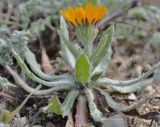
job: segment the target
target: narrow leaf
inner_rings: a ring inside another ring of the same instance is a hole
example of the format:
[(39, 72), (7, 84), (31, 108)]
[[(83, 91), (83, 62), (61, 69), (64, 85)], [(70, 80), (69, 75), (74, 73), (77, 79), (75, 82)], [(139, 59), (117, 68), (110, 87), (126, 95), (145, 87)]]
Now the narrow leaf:
[(79, 94), (79, 91), (77, 90), (71, 90), (68, 94), (63, 103), (62, 104), (63, 117), (67, 116), (71, 111), (72, 108), (75, 100)]
[(101, 61), (98, 66), (96, 66), (91, 75), (91, 79), (94, 81), (96, 81), (107, 69), (110, 62), (112, 53), (112, 49), (110, 48), (109, 47), (108, 53), (106, 55)]
[(60, 22), (60, 32), (59, 30), (60, 39), (61, 47), (63, 52), (63, 56), (66, 63), (72, 68), (76, 67), (75, 66), (75, 60), (76, 62), (75, 57), (72, 52), (71, 52), (66, 44), (66, 40), (69, 40), (69, 33), (67, 27), (67, 26), (63, 17), (61, 17)]
[(140, 106), (149, 99), (153, 98), (154, 96), (155, 95), (150, 95), (142, 99), (136, 103), (132, 104), (128, 106), (121, 104), (120, 104), (113, 100), (113, 98), (106, 92), (100, 89), (98, 89), (102, 95), (104, 95), (108, 105), (114, 110), (118, 112), (127, 112), (132, 110)]
[(120, 92), (121, 93), (130, 93), (142, 90), (143, 89), (149, 85), (151, 85), (151, 84), (153, 81), (152, 77), (151, 79), (146, 79), (133, 84), (125, 86), (118, 86), (110, 85), (109, 87), (116, 91)]
[(41, 86), (39, 86), (35, 89), (36, 90), (31, 93), (30, 92), (30, 96), (29, 94), (28, 97), (17, 107), (14, 111), (6, 113), (5, 116), (4, 123), (10, 123), (17, 113), (21, 110), (28, 100), (36, 91), (40, 89)]
[(93, 67), (96, 67), (106, 55), (108, 52), (110, 45), (111, 45), (114, 31), (114, 27), (112, 26), (110, 27), (106, 30), (102, 36), (102, 39), (101, 37), (100, 42), (96, 51), (91, 57), (91, 60)]
[(56, 114), (60, 115), (64, 114), (62, 112), (61, 105), (57, 96), (54, 96), (51, 100), (49, 104), (49, 111)]
[(85, 93), (87, 97), (89, 107), (90, 113), (93, 119), (97, 122), (103, 122), (107, 120), (107, 118), (103, 116), (103, 114), (97, 107), (97, 106), (94, 101), (94, 97), (93, 93), (91, 89), (86, 88), (85, 91)]
[(76, 62), (75, 73), (76, 80), (83, 84), (84, 86), (84, 84), (89, 82), (90, 78), (90, 64), (87, 56), (85, 55), (81, 55), (77, 60)]

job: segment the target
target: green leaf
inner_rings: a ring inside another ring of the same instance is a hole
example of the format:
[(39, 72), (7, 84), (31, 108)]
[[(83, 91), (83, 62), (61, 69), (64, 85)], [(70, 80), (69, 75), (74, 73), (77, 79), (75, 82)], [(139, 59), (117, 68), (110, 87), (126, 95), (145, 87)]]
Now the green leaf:
[(8, 122), (9, 117), (8, 119), (10, 112), (11, 114), (11, 112), (7, 110), (3, 110), (2, 113), (2, 117), (1, 115), (2, 119), (1, 117), (2, 121), (0, 122), (7, 124), (9, 124), (9, 120)]
[(101, 123), (105, 121), (107, 118), (106, 119), (102, 112), (98, 109), (96, 103), (93, 101), (95, 100), (94, 95), (92, 90), (88, 88), (86, 88), (85, 91), (86, 96), (88, 101), (88, 105), (89, 107), (90, 113), (93, 119), (97, 122), (101, 122)]
[(49, 104), (49, 111), (56, 114), (61, 115), (63, 114), (62, 110), (61, 105), (57, 96), (54, 96), (51, 100)]
[(7, 41), (6, 41), (2, 39), (0, 39), (0, 64), (11, 65), (13, 64), (13, 61), (10, 55), (11, 54), (10, 45), (8, 45)]
[(91, 61), (94, 68), (97, 66), (106, 55), (108, 52), (110, 45), (111, 45), (114, 31), (114, 27), (112, 26), (110, 26), (104, 33), (102, 36), (102, 39), (101, 37), (100, 42), (96, 51), (91, 57)]
[[(60, 22), (60, 33), (59, 31), (60, 39), (61, 47), (63, 54), (64, 59), (67, 64), (72, 68), (76, 67), (75, 66), (75, 61), (76, 63), (75, 57), (71, 51), (68, 47), (66, 43), (66, 40), (69, 40), (69, 34), (66, 23), (63, 17), (61, 17)], [(64, 39), (65, 37), (65, 41)]]
[(27, 32), (23, 30), (24, 31), (19, 31), (15, 30), (12, 34), (10, 38), (7, 40), (11, 48), (14, 48), (12, 49), (16, 50), (17, 53), (23, 57), (24, 53), (24, 52), (26, 49), (25, 48), (29, 40), (29, 36), (28, 38), (29, 32)]
[(38, 86), (33, 92), (29, 94), (25, 100), (13, 111), (11, 112), (7, 111), (4, 113), (3, 122), (7, 124), (8, 123), (10, 123), (17, 113), (21, 110), (28, 100), (33, 94), (34, 93), (39, 89), (40, 89), (41, 86)]
[(63, 34), (65, 32), (59, 31), (59, 34), (61, 38), (62, 41), (63, 39), (63, 43), (64, 42), (66, 46), (74, 56), (74, 57), (78, 57), (81, 53), (74, 45), (74, 44), (69, 41)]
[(7, 91), (8, 89), (8, 87), (16, 87), (16, 86), (7, 80), (7, 79), (0, 76), (0, 90)]
[(75, 100), (79, 94), (79, 91), (77, 90), (71, 90), (68, 94), (63, 103), (62, 103), (63, 117), (67, 116), (70, 112), (73, 106)]
[(104, 58), (103, 58), (99, 64), (99, 65), (96, 66), (91, 75), (91, 79), (94, 81), (96, 81), (103, 73), (104, 75), (104, 73), (107, 69), (111, 59), (112, 54), (112, 50), (113, 49), (109, 48), (108, 52)]
[(89, 82), (90, 78), (90, 64), (87, 56), (86, 55), (82, 55), (79, 57), (78, 58), (76, 62), (75, 69), (75, 74), (76, 80), (83, 84), (84, 86), (84, 84)]
[(99, 77), (104, 73), (100, 72), (96, 72), (98, 73), (94, 73), (91, 78), (92, 81), (97, 81), (95, 80), (99, 79)]

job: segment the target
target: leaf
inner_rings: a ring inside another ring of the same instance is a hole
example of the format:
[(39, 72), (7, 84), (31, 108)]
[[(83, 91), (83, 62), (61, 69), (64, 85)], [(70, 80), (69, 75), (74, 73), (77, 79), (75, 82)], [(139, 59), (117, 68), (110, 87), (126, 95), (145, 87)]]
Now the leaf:
[(11, 54), (10, 45), (8, 45), (7, 41), (4, 40), (0, 38), (0, 64), (4, 64), (3, 65), (5, 64), (8, 65), (12, 65), (13, 63), (13, 61), (10, 55)]
[(86, 55), (82, 55), (79, 57), (78, 58), (76, 62), (75, 73), (76, 80), (83, 84), (84, 86), (84, 84), (89, 82), (90, 78), (90, 64), (87, 56)]
[(73, 104), (75, 100), (79, 94), (79, 91), (77, 90), (71, 90), (68, 94), (63, 103), (62, 104), (63, 117), (67, 116), (71, 111), (71, 110), (73, 106)]
[(3, 121), (5, 123), (10, 123), (17, 113), (21, 110), (28, 100), (32, 95), (33, 94), (39, 89), (40, 89), (41, 86), (38, 86), (33, 92), (29, 94), (27, 98), (13, 111), (11, 112), (6, 112), (4, 116)]
[(106, 92), (100, 89), (98, 89), (100, 93), (104, 96), (109, 107), (118, 112), (128, 112), (140, 106), (144, 103), (149, 99), (153, 98), (154, 97), (154, 93), (153, 95), (150, 95), (142, 99), (135, 103), (128, 106), (121, 104), (113, 100), (113, 98)]
[(7, 80), (7, 79), (0, 76), (0, 90), (8, 90), (8, 87), (16, 87), (16, 86)]
[(63, 34), (65, 32), (59, 31), (59, 34), (61, 38), (65, 44), (66, 46), (74, 56), (74, 57), (78, 57), (81, 53), (79, 48), (78, 50), (78, 48), (73, 45), (75, 44), (73, 44), (69, 41), (70, 40), (66, 38)]
[(66, 63), (72, 68), (76, 67), (75, 66), (75, 60), (76, 62), (75, 57), (71, 51), (66, 44), (66, 40), (69, 40), (69, 33), (67, 29), (67, 26), (63, 17), (61, 17), (60, 22), (60, 29), (59, 34), (60, 38), (61, 48), (63, 52), (63, 56)]
[(112, 54), (112, 50), (113, 49), (109, 48), (108, 52), (104, 58), (103, 58), (99, 64), (93, 71), (91, 75), (91, 79), (94, 81), (95, 81), (107, 70), (109, 63), (111, 59)]
[(143, 89), (149, 85), (153, 82), (153, 81), (152, 77), (151, 79), (145, 79), (140, 81), (136, 83), (130, 84), (132, 85), (123, 86), (119, 86), (109, 85), (109, 87), (116, 91), (120, 92), (121, 93), (130, 93), (142, 90)]
[(58, 115), (62, 115), (63, 114), (62, 110), (61, 105), (57, 96), (54, 96), (51, 100), (49, 104), (49, 111)]
[(112, 26), (110, 26), (103, 34), (101, 40), (100, 38), (100, 42), (96, 51), (91, 57), (91, 59), (90, 57), (93, 67), (95, 68), (101, 61), (106, 55), (108, 52), (110, 45), (111, 45), (114, 31), (114, 27)]
[(107, 120), (108, 119), (104, 117), (102, 112), (97, 108), (97, 106), (94, 101), (94, 96), (92, 90), (88, 88), (87, 89), (86, 87), (85, 92), (88, 102), (90, 113), (93, 119), (97, 122), (101, 122), (101, 123)]
[(15, 49), (17, 53), (23, 57), (24, 53), (26, 49), (27, 48), (25, 48), (29, 40), (29, 36), (28, 38), (29, 32), (27, 32), (23, 30), (24, 31), (19, 31), (15, 30), (12, 34), (11, 37), (7, 40), (9, 45), (10, 45), (10, 47), (14, 49), (14, 51)]
[(0, 29), (0, 38), (5, 39), (9, 36), (6, 35), (9, 35), (11, 31), (10, 30), (9, 28), (5, 26), (1, 26)]

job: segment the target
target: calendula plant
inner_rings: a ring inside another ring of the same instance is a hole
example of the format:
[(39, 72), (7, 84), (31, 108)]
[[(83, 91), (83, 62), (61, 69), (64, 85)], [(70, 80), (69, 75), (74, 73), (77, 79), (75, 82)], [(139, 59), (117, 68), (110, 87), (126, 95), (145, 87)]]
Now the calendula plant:
[[(12, 34), (10, 38), (7, 42), (13, 45), (10, 47), (11, 53), (17, 61), (20, 66), (22, 70), (31, 80), (49, 88), (35, 91), (35, 89), (25, 83), (16, 72), (15, 72), (7, 65), (4, 67), (8, 70), (15, 80), (17, 84), (21, 86), (26, 92), (31, 93), (35, 95), (42, 95), (53, 94), (58, 91), (67, 91), (67, 95), (62, 104), (61, 104), (56, 96), (53, 97), (49, 103), (50, 104), (42, 109), (48, 111), (64, 116), (68, 116), (72, 109), (74, 103), (79, 95), (81, 101), (88, 107), (92, 118), (96, 121), (102, 123), (108, 120), (99, 109), (95, 101), (95, 96), (94, 91), (98, 91), (102, 96), (104, 96), (109, 107), (116, 111), (121, 112), (127, 112), (139, 106), (152, 96), (150, 96), (145, 98), (136, 103), (129, 106), (126, 106), (115, 101), (103, 88), (105, 87), (110, 88), (121, 93), (130, 93), (138, 91), (142, 89), (151, 83), (153, 79), (148, 77), (156, 71), (160, 66), (160, 62), (153, 66), (150, 70), (139, 77), (131, 80), (123, 81), (119, 81), (104, 77), (105, 72), (109, 64), (111, 57), (112, 53), (111, 44), (113, 39), (114, 31), (114, 26), (111, 25), (108, 29), (103, 32), (99, 41), (98, 45), (96, 49), (93, 47), (93, 43), (98, 33), (98, 29), (96, 26), (102, 19), (107, 13), (107, 9), (105, 5), (99, 6), (88, 3), (84, 8), (80, 6), (75, 8), (69, 7), (65, 10), (61, 11), (60, 25), (60, 29), (58, 31), (60, 38), (60, 42), (64, 60), (71, 70), (71, 75), (50, 75), (46, 74), (41, 70), (40, 66), (37, 62), (34, 54), (29, 49), (26, 44), (29, 39), (25, 33), (21, 32)], [(70, 41), (69, 37), (69, 33), (65, 19), (74, 27), (78, 40), (79, 38), (80, 44), (75, 45)], [(19, 40), (23, 46), (23, 50), (19, 50), (13, 42)], [(81, 126), (87, 126), (82, 124), (82, 121)], [(80, 115), (75, 117), (81, 117)]]

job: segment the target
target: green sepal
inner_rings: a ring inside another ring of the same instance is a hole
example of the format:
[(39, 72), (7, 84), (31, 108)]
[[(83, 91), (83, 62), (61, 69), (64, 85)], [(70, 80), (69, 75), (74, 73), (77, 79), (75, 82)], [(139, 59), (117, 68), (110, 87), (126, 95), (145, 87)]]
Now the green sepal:
[(93, 42), (95, 39), (97, 35), (98, 31), (98, 29), (93, 25), (80, 25), (78, 26), (77, 26), (76, 30), (76, 34), (79, 40), (80, 40), (84, 47), (85, 54), (88, 56), (90, 56), (92, 54)]

